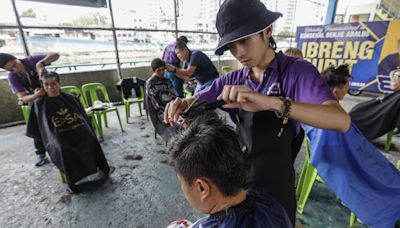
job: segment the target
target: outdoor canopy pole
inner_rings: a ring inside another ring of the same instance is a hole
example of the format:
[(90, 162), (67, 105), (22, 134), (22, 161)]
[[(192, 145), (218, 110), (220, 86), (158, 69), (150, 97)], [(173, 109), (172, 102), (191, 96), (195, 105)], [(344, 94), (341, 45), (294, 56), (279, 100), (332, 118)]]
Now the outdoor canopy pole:
[(11, 0), (13, 7), (16, 18), (21, 39), (24, 49), (26, 56), (29, 56), (30, 54), (25, 37), (25, 36), (20, 19), (18, 12), (16, 7), (15, 0)]
[(338, 1), (339, 0), (329, 0), (326, 16), (325, 24), (333, 24), (334, 22)]
[(122, 79), (121, 68), (120, 60), (119, 55), (117, 39), (115, 26), (114, 21), (113, 13), (112, 9), (111, 0), (108, 0), (108, 6), (110, 11), (110, 15), (112, 24), (113, 40), (115, 49), (117, 65), (117, 72), (119, 79)]

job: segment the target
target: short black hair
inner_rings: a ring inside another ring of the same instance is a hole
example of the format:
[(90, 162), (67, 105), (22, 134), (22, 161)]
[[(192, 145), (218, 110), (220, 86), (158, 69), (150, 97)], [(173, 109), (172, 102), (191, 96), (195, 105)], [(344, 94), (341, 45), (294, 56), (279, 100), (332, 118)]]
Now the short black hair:
[(329, 87), (333, 87), (337, 86), (341, 87), (347, 83), (350, 77), (349, 69), (348, 68), (348, 64), (343, 64), (336, 67), (332, 65), (330, 66), (321, 73), (321, 75), (324, 80), (328, 85)]
[(42, 82), (43, 81), (50, 78), (54, 78), (57, 82), (58, 83), (60, 83), (60, 77), (58, 73), (51, 71), (49, 72), (44, 72), (41, 78)]
[(183, 177), (190, 186), (196, 178), (206, 178), (212, 181), (223, 194), (227, 196), (232, 196), (236, 194), (243, 188), (247, 174), (246, 172), (247, 168), (245, 160), (238, 141), (238, 136), (234, 130), (220, 119), (216, 113), (212, 112), (207, 112), (193, 119), (189, 127), (185, 130), (181, 132), (172, 140), (169, 148), (171, 164), (175, 166), (176, 173)]
[(158, 58), (154, 58), (156, 59), (153, 59), (151, 63), (151, 67), (153, 71), (154, 72), (157, 68), (164, 67), (165, 67), (165, 63), (162, 59)]
[(16, 57), (10, 54), (6, 53), (0, 53), (0, 68), (3, 68), (4, 70), (4, 67), (8, 62), (12, 60), (17, 59)]
[(183, 35), (179, 37), (178, 36), (177, 41), (181, 41), (187, 44), (189, 42), (187, 37)]
[(175, 49), (182, 50), (184, 50), (188, 48), (187, 45), (188, 44), (183, 41), (178, 39), (176, 42), (176, 44)]

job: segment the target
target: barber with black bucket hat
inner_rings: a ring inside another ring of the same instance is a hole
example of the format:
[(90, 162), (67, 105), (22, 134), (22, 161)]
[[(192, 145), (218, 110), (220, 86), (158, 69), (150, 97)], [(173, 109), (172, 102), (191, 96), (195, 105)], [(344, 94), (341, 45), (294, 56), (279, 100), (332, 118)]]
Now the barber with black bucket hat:
[[(18, 96), (19, 101), (19, 105), (30, 104), (39, 97), (45, 94), (40, 82), (40, 77), (45, 70), (45, 66), (46, 66), (59, 59), (59, 54), (55, 53), (50, 53), (46, 55), (35, 55), (20, 59), (10, 54), (4, 53), (0, 53), (0, 67), (9, 72), (8, 77), (8, 81), (12, 92)], [(45, 150), (41, 138), (35, 138), (34, 141), (37, 159), (35, 163), (36, 166), (43, 166), (46, 162)]]
[(350, 119), (347, 113), (343, 110), (315, 67), (307, 61), (284, 55), (282, 52), (275, 53), (276, 44), (272, 36), (272, 25), (282, 14), (270, 11), (258, 0), (226, 0), (221, 6), (217, 14), (216, 25), (220, 39), (214, 54), (221, 55), (228, 49), (236, 59), (243, 64), (244, 68), (227, 74), (216, 79), (210, 87), (200, 92), (194, 97), (186, 99), (179, 98), (167, 104), (164, 118), (167, 123), (174, 124), (178, 119), (180, 114), (198, 97), (198, 102), (212, 102), (216, 100), (223, 100), (226, 104), (222, 107), (229, 112), (231, 118), (236, 124), (243, 153), (249, 165), (246, 187), (259, 189), (267, 192), (282, 205), (294, 225), (295, 224), (296, 204), (294, 187), (295, 175), (293, 164), (293, 143), (300, 131), (300, 122), (319, 128), (330, 129), (345, 132), (349, 128)]

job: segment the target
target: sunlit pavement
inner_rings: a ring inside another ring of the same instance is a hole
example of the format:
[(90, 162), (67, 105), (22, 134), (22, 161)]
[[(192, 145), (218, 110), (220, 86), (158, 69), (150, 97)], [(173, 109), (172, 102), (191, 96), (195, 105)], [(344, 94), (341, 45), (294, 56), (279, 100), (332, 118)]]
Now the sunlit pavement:
[[(25, 125), (0, 129), (0, 162), (0, 227), (165, 227), (170, 221), (183, 218), (193, 221), (202, 216), (197, 211), (191, 208), (184, 198), (172, 167), (166, 163), (168, 156), (164, 143), (160, 138), (154, 139), (154, 129), (150, 121), (147, 121), (145, 116), (140, 117), (136, 109), (132, 107), (133, 114), (130, 120), (131, 124), (122, 123), (126, 132), (121, 132), (115, 115), (109, 114), (109, 128), (104, 128), (104, 140), (101, 144), (110, 165), (116, 168), (110, 179), (100, 187), (88, 192), (70, 195), (66, 191), (66, 185), (62, 184), (58, 171), (54, 165), (48, 164), (38, 168), (34, 166), (35, 154), (32, 140), (24, 136), (25, 130)], [(324, 184), (316, 184), (311, 192), (310, 197), (302, 215), (298, 215), (298, 220), (306, 227), (347, 227), (350, 213)], [(389, 153), (384, 153), (393, 163), (400, 159), (399, 146), (400, 139), (395, 136), (393, 142), (394, 146)], [(358, 102), (372, 98), (370, 97), (352, 97), (348, 96), (342, 104), (347, 111)], [(304, 160), (304, 147), (296, 159), (295, 168), (298, 176)], [(384, 141), (384, 136), (374, 142), (382, 150)], [(120, 106), (121, 120), (125, 120), (123, 106)], [(137, 155), (142, 155), (142, 160), (136, 160)]]

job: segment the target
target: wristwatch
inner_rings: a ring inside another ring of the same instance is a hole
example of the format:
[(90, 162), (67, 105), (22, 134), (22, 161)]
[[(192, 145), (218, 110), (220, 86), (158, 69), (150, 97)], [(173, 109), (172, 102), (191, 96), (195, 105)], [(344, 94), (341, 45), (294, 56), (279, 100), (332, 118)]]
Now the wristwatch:
[(172, 72), (175, 73), (176, 73), (177, 69), (175, 66)]

